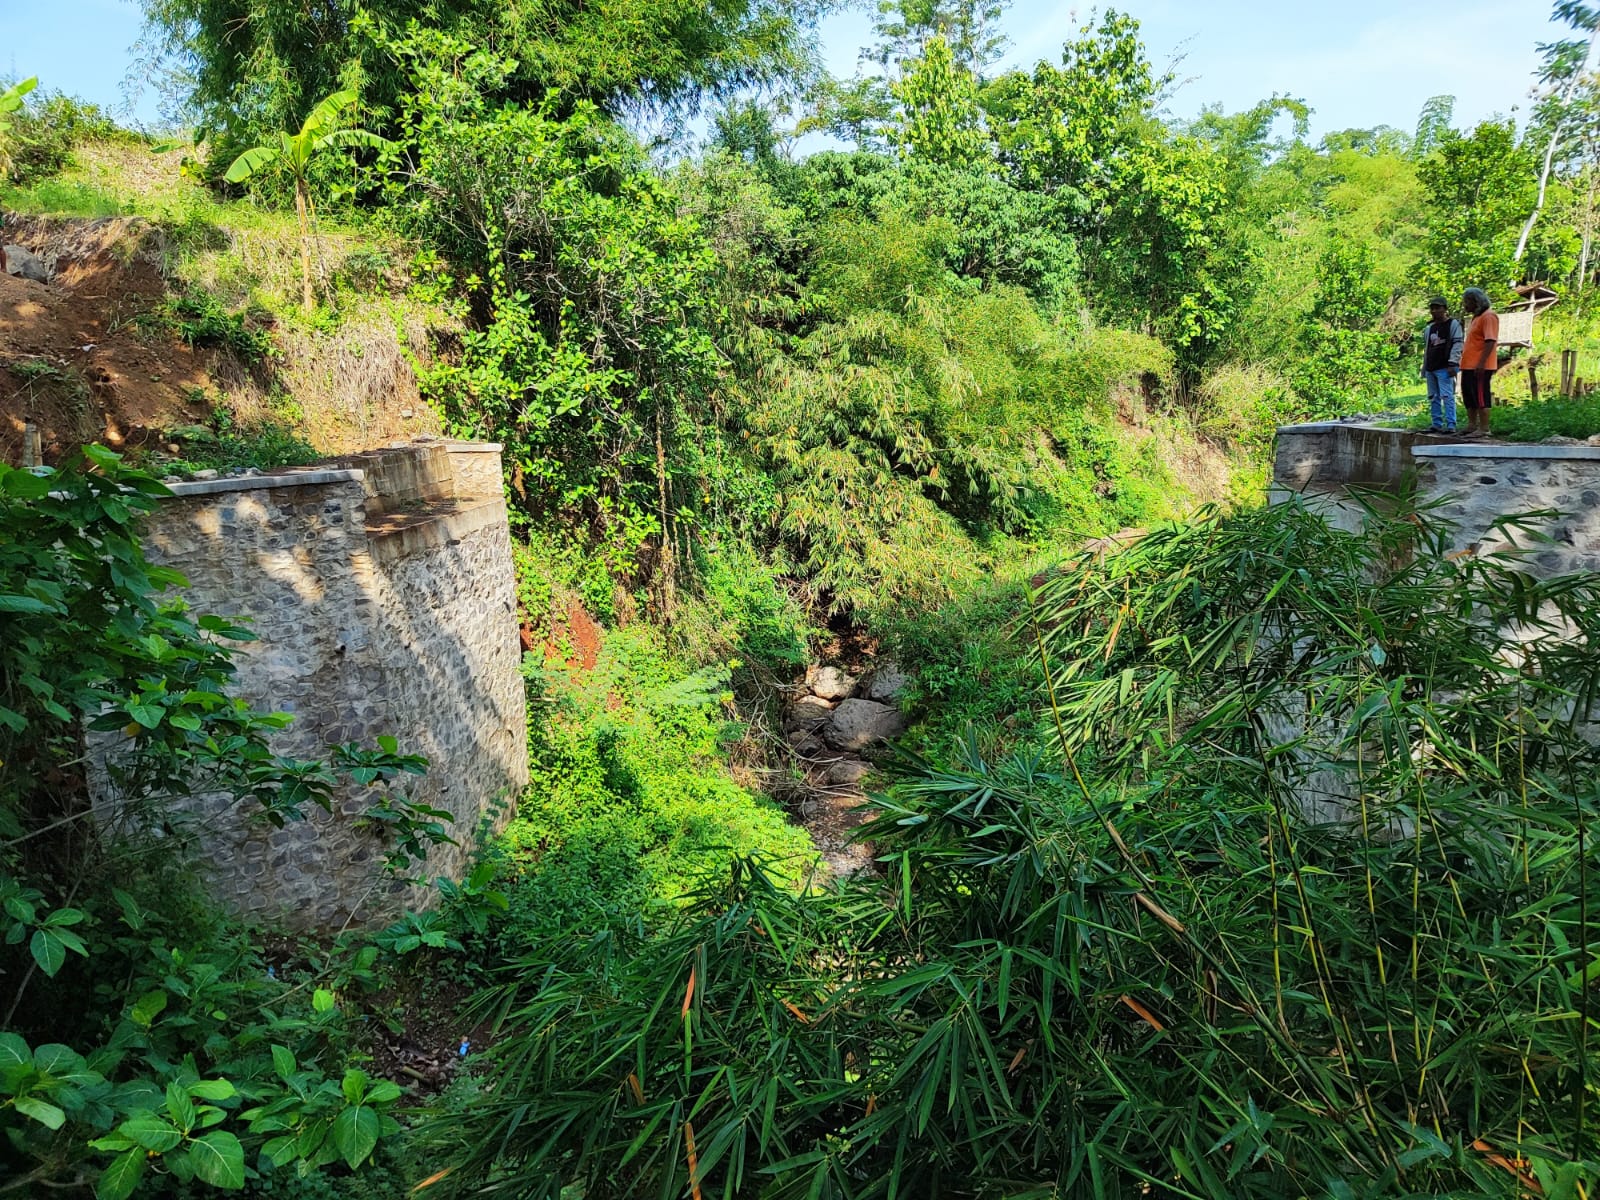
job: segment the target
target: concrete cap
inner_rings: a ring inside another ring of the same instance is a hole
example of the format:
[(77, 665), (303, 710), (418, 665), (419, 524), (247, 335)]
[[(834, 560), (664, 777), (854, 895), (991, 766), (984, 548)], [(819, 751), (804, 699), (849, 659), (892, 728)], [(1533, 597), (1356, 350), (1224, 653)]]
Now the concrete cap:
[(347, 482), (360, 482), (365, 478), (362, 470), (344, 469), (309, 469), (272, 474), (220, 477), (213, 480), (192, 480), (167, 485), (174, 496), (181, 497)]
[(1549, 460), (1574, 460), (1591, 461), (1600, 460), (1600, 446), (1579, 445), (1514, 444), (1494, 443), (1466, 443), (1462, 444), (1426, 444), (1413, 447), (1412, 452), (1415, 457), (1435, 459), (1444, 458)]

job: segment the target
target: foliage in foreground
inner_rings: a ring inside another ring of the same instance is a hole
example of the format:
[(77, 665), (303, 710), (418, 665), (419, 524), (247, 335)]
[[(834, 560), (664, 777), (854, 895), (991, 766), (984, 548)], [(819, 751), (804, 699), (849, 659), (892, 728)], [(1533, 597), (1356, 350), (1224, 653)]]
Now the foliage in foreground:
[[(328, 950), (279, 941), (277, 969), (259, 937), (204, 903), (205, 885), (185, 870), (182, 849), (194, 818), (182, 802), (196, 793), (233, 798), (241, 821), (252, 814), (277, 825), (302, 818), (307, 805), (329, 806), (340, 773), (327, 763), (290, 761), (274, 754), (267, 737), (289, 718), (259, 714), (231, 695), (231, 645), (251, 635), (226, 619), (194, 616), (162, 593), (183, 579), (145, 559), (135, 525), (166, 489), (99, 447), (58, 471), (0, 469), (0, 968), (0, 1190), (63, 1188), (109, 1200), (186, 1188), (239, 1190), (270, 1178), (303, 1180), (336, 1163), (354, 1172), (400, 1127), (390, 1113), (402, 1095), (395, 1082), (370, 1077), (354, 1060), (362, 1033), (350, 999), (381, 981), (378, 947), (347, 944)], [(426, 766), (383, 738), (380, 751), (335, 747), (334, 764), (382, 793), (363, 816), (384, 823), (391, 865), (403, 869), (446, 835), (433, 812), (388, 793), (390, 780)], [(90, 811), (85, 778), (85, 732), (105, 754), (101, 810)]]
[[(1592, 996), (1597, 976), (1590, 901), (1596, 753), (1572, 720), (1594, 697), (1600, 581), (1590, 574), (1537, 582), (1508, 562), (1455, 556), (1427, 514), (1369, 515), (1366, 535), (1341, 534), (1293, 505), (1158, 533), (1118, 556), (1069, 564), (1035, 598), (1060, 740), (990, 762), (969, 742), (948, 766), (910, 760), (871, 829), (887, 869), (884, 878), (805, 897), (773, 885), (757, 863), (740, 864), (661, 937), (625, 925), (587, 939), (555, 937), (518, 960), (492, 999), (506, 1033), (492, 1085), (436, 1141), (458, 1164), (439, 1186), (523, 1197), (686, 1195), (790, 1197), (1034, 1196), (1337, 1197), (1576, 1195), (1598, 1177)], [(1343, 819), (1305, 803), (1312, 782)]]
[[(729, 862), (756, 852), (772, 856), (774, 878), (801, 879), (813, 869), (814, 855), (808, 836), (774, 803), (735, 784), (724, 764), (729, 743), (744, 733), (725, 713), (732, 700), (728, 667), (714, 666), (690, 673), (665, 652), (649, 627), (637, 626), (608, 634), (592, 671), (543, 670), (536, 690), (548, 702), (536, 709), (531, 786), (499, 844), (507, 860), (514, 927), (524, 920), (539, 931), (592, 929), (674, 902), (706, 877), (723, 875)], [(520, 932), (511, 933), (509, 952), (521, 953)]]

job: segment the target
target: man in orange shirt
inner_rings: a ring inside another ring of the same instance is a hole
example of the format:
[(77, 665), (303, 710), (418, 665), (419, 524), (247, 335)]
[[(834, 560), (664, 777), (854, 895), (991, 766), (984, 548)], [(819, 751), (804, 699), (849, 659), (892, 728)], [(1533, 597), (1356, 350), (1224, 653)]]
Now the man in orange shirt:
[(1499, 321), (1485, 292), (1478, 288), (1469, 288), (1463, 294), (1463, 308), (1473, 317), (1465, 337), (1460, 365), (1461, 394), (1469, 413), (1469, 428), (1465, 437), (1483, 437), (1489, 434), (1492, 378), (1498, 366), (1498, 344)]

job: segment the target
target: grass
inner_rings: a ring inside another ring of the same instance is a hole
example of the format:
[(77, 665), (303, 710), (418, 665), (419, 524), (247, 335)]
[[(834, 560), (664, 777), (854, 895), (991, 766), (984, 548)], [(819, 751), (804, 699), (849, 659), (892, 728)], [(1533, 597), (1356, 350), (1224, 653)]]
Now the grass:
[[(159, 322), (193, 346), (227, 349), (238, 366), (221, 361), (212, 374), (236, 428), (269, 430), (257, 443), (278, 448), (266, 458), (293, 451), (280, 432), (331, 454), (438, 431), (437, 418), (419, 394), (413, 365), (427, 362), (459, 323), (413, 289), (410, 271), (413, 249), (398, 239), (327, 212), (320, 219), (312, 263), (325, 303), (309, 316), (301, 311), (300, 232), (294, 213), (216, 196), (195, 178), (192, 145), (113, 139), (82, 141), (63, 171), (28, 187), (0, 190), (0, 205), (22, 214), (61, 218), (136, 217), (155, 227), (139, 249), (155, 259), (173, 294), (158, 314)], [(285, 418), (281, 395), (292, 396), (296, 415)], [(234, 449), (248, 460), (263, 457), (242, 444)], [(211, 463), (208, 455), (184, 461)]]
[(81, 180), (62, 179), (58, 177), (44, 180), (29, 187), (0, 189), (0, 205), (18, 212), (89, 218), (102, 218), (124, 215), (127, 211), (124, 201), (116, 195)]
[(283, 467), (310, 464), (322, 456), (288, 425), (271, 419), (265, 419), (242, 427), (234, 427), (228, 422), (220, 434), (197, 428), (175, 431), (183, 446), (180, 457), (161, 465), (160, 469), (178, 475), (192, 475), (201, 470), (226, 470), (232, 468), (256, 468), (263, 471)]

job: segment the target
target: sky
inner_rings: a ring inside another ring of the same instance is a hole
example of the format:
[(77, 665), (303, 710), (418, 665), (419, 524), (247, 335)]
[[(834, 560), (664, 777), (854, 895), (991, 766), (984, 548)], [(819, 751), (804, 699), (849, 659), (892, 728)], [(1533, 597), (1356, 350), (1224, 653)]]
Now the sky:
[[(1160, 68), (1182, 55), (1176, 69), (1182, 83), (1169, 104), (1170, 116), (1189, 117), (1211, 102), (1235, 112), (1277, 92), (1305, 100), (1313, 109), (1312, 134), (1387, 124), (1410, 131), (1425, 99), (1438, 94), (1456, 95), (1456, 125), (1466, 127), (1494, 114), (1525, 113), (1538, 44), (1559, 34), (1548, 22), (1551, 0), (1457, 0), (1429, 5), (1403, 0), (1345, 0), (1338, 4), (1250, 0), (1124, 0), (1117, 6), (1140, 19), (1151, 60)], [(62, 90), (120, 111), (142, 21), (135, 0), (0, 0), (0, 77), (38, 76), (44, 88)], [(1002, 23), (1013, 44), (1002, 66), (1023, 66), (1058, 57), (1061, 44), (1090, 16), (1090, 6), (1070, 7), (1045, 0), (1017, 0)], [(824, 62), (838, 76), (854, 73), (859, 48), (872, 40), (870, 15), (857, 9), (830, 17), (820, 30)], [(154, 122), (159, 111), (156, 97), (147, 89), (130, 110), (137, 121)]]

